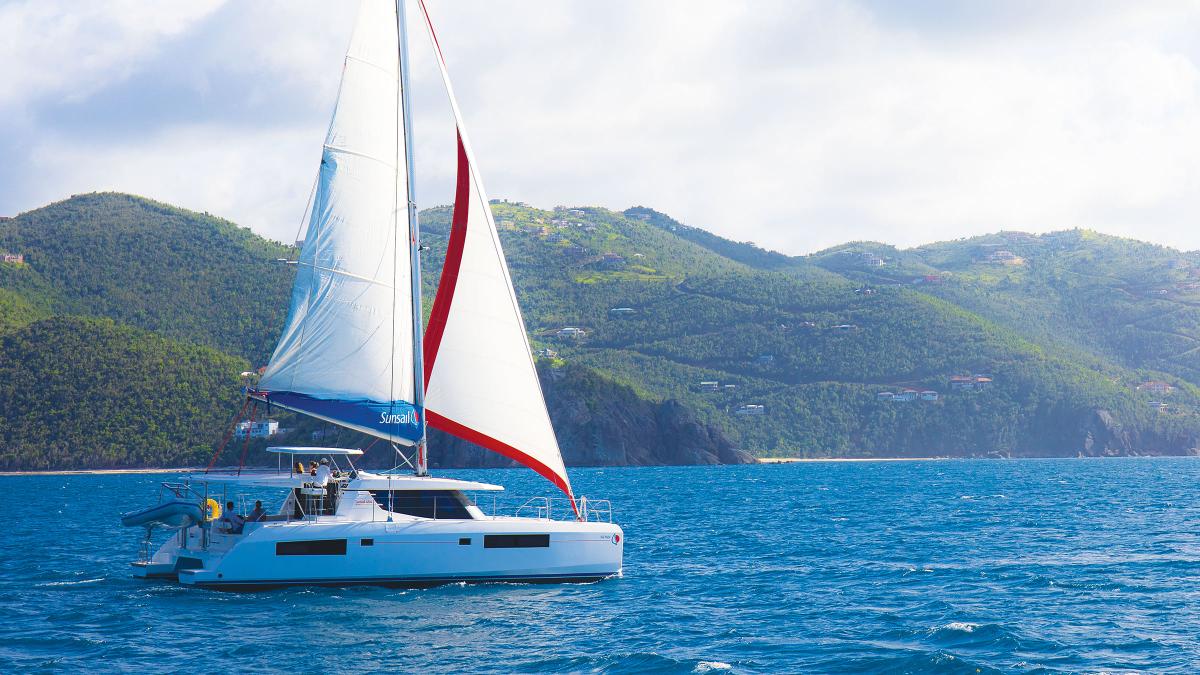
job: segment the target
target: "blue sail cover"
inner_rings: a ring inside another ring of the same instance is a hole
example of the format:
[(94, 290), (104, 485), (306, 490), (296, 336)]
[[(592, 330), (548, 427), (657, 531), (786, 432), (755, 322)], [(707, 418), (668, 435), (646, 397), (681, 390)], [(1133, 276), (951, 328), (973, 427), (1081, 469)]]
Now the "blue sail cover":
[(414, 443), (421, 438), (420, 411), (410, 403), (404, 401), (382, 402), (365, 399), (352, 400), (340, 399), (324, 399), (294, 392), (250, 390), (250, 396), (269, 404), (335, 423), (341, 426), (396, 442), (407, 444)]

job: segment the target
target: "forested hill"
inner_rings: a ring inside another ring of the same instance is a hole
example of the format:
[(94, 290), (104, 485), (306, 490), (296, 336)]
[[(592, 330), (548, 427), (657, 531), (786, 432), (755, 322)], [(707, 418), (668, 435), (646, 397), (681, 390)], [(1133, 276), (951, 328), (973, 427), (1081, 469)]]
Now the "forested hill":
[[(1036, 236), (1011, 232), (905, 250), (858, 242), (804, 257), (792, 257), (719, 237), (640, 206), (622, 213), (593, 208), (540, 209), (502, 201), (493, 207), (569, 464), (739, 461), (733, 447), (761, 456), (933, 456), (1176, 454), (1194, 452), (1200, 436), (1200, 258), (1192, 254), (1078, 230)], [(79, 196), (0, 222), (0, 252), (25, 255), (25, 263), (0, 263), (0, 468), (30, 468), (203, 463), (235, 408), (237, 371), (264, 363), (284, 319), (293, 268), (275, 261), (297, 253), (223, 220), (126, 195)], [(427, 298), (436, 285), (449, 219), (449, 208), (423, 211)], [(451, 463), (475, 463), (485, 456), (439, 438)], [(314, 427), (285, 418), (299, 440)]]

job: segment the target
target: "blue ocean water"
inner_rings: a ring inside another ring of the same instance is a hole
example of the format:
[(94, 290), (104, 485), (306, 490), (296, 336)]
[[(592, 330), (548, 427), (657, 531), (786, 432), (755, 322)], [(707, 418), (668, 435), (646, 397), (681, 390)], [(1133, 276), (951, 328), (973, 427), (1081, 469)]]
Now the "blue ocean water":
[[(571, 473), (578, 492), (611, 498), (627, 538), (624, 577), (588, 585), (454, 585), (431, 589), (289, 589), (239, 595), (131, 579), (126, 563), (135, 556), (139, 534), (119, 526), (118, 514), (155, 499), (159, 475), (2, 477), (7, 529), (0, 552), (0, 673), (73, 669), (200, 672), (259, 670), (607, 672), (1196, 672), (1200, 667), (1200, 502), (1200, 459), (1146, 459), (821, 463), (736, 467), (577, 469)], [(540, 479), (525, 470), (451, 471), (454, 476), (502, 483), (520, 494), (542, 493)]]

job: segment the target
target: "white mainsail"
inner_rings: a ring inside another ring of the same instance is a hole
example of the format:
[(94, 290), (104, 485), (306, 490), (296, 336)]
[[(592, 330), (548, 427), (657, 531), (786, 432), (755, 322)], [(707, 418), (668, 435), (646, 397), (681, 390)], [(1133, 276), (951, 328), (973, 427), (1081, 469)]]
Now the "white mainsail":
[(448, 71), (423, 0), (419, 4), (434, 47), (437, 62), (450, 101), (458, 131), (458, 174), (451, 233), (443, 272), (424, 341), (427, 422), (431, 426), (468, 440), (531, 467), (572, 497), (571, 487), (542, 393), (525, 328), (495, 224), (448, 75)]
[(323, 148), (318, 184), (292, 296), (290, 313), (282, 335), (259, 384), (259, 392), (273, 403), (401, 443), (413, 443), (423, 435), (415, 407), (411, 277), (404, 138), (399, 129), (403, 110), (397, 8), (392, 0), (363, 0), (346, 57), (336, 105)]

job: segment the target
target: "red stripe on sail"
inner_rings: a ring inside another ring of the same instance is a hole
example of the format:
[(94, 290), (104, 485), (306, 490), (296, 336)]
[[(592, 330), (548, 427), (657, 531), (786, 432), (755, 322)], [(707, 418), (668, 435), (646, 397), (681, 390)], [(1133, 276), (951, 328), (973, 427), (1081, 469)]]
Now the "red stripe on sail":
[(430, 317), (423, 340), (424, 366), (424, 381), (427, 388), (443, 335), (456, 287), (467, 233), (470, 196), (470, 167), (460, 133), (458, 139), (458, 160), (456, 194), (453, 209), (451, 230), (442, 272)]
[(419, 0), (419, 4), (427, 24), (436, 50), (440, 59), (445, 60), (441, 52), (440, 45), (437, 38), (436, 33), (433, 27), (431, 18), (423, 0)]
[(566, 494), (577, 517), (579, 513), (571, 489), (564, 478), (541, 462), (516, 448), (445, 417), (431, 410), (426, 409), (427, 424), (440, 430), (481, 446), (489, 450), (527, 466), (548, 480)]

